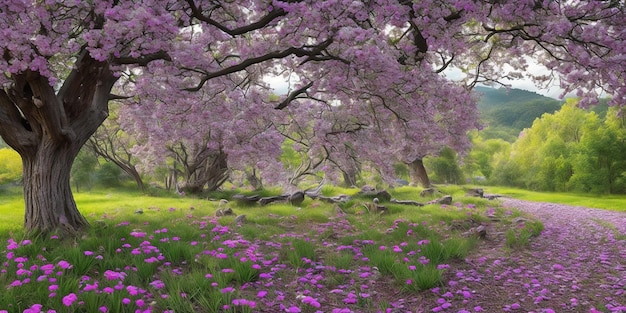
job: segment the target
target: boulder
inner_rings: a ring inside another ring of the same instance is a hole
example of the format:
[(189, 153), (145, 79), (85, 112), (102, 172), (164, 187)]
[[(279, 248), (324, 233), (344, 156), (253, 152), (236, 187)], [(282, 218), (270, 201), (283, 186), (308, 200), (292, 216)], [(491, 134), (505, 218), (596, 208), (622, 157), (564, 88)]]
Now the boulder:
[(420, 197), (431, 197), (435, 194), (436, 190), (433, 188), (429, 188), (422, 190), (420, 193)]
[(305, 193), (302, 191), (298, 191), (294, 193), (290, 195), (289, 194), (288, 200), (291, 204), (295, 206), (299, 206), (304, 201), (305, 197)]
[(475, 189), (470, 189), (465, 195), (465, 196), (474, 197), (478, 197), (483, 198), (484, 192), (482, 188), (473, 188)]
[(258, 195), (254, 195), (248, 196), (241, 194), (237, 194), (235, 195), (231, 198), (237, 201), (237, 202), (244, 205), (248, 205), (255, 204), (261, 197)]

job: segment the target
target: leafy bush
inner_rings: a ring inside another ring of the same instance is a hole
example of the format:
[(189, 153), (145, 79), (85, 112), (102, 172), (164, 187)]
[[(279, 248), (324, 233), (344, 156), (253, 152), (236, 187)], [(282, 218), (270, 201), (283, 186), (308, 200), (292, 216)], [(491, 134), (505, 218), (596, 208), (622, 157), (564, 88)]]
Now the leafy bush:
[(120, 178), (122, 174), (122, 170), (119, 167), (112, 163), (107, 163), (103, 164), (97, 172), (96, 177), (99, 184), (105, 187), (113, 187), (120, 186), (121, 182)]

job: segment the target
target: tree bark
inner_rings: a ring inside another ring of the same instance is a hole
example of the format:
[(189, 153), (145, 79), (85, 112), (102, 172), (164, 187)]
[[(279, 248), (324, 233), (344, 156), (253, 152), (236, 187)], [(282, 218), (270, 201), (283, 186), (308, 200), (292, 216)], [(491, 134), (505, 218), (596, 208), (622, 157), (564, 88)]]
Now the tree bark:
[(66, 233), (73, 233), (88, 226), (88, 222), (80, 213), (74, 200), (70, 185), (70, 173), (73, 161), (76, 156), (76, 149), (69, 145), (60, 146), (48, 141), (42, 143), (34, 155), (23, 155), (24, 194), (25, 206), (26, 207), (24, 224), (26, 232), (49, 232), (58, 229)]
[(24, 179), (25, 219), (25, 231), (30, 232), (48, 232), (56, 230), (73, 234), (86, 227), (88, 223), (78, 210), (70, 188), (70, 177), (71, 167), (79, 150), (108, 116), (108, 103), (110, 92), (117, 79), (110, 70), (108, 63), (95, 60), (89, 56), (88, 51), (83, 51), (77, 58), (73, 69), (65, 80), (62, 87), (56, 93), (46, 77), (28, 70), (20, 74), (11, 75), (12, 84), (0, 90), (0, 135), (6, 143), (18, 152), (22, 158)]
[(345, 186), (349, 188), (354, 187), (357, 185), (357, 175), (356, 171), (351, 170), (347, 171), (342, 170), (343, 182)]
[(215, 191), (228, 179), (230, 172), (227, 163), (227, 154), (222, 151), (215, 153), (209, 151), (205, 149), (200, 151), (190, 160), (187, 154), (186, 149), (182, 148), (180, 153), (176, 155), (177, 160), (182, 163), (185, 182), (181, 189), (186, 193), (197, 194), (201, 193), (206, 186), (208, 191)]
[(425, 188), (430, 188), (431, 184), (427, 173), (425, 168), (423, 164), (423, 159), (419, 158), (408, 164), (410, 171), (411, 180), (414, 184), (418, 184)]

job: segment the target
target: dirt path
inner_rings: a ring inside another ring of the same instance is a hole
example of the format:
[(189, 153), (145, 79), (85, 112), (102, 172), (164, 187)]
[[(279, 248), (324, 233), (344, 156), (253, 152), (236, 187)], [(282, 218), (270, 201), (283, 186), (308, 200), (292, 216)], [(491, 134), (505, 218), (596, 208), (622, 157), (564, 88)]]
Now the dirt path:
[(530, 247), (522, 251), (507, 251), (500, 245), (486, 243), (479, 254), (474, 255), (452, 273), (449, 285), (440, 291), (435, 290), (436, 303), (424, 311), (448, 312), (626, 312), (626, 213), (555, 204), (531, 202), (506, 198), (503, 202), (504, 207), (519, 209), (535, 216), (543, 222), (545, 228), (541, 236), (533, 240)]

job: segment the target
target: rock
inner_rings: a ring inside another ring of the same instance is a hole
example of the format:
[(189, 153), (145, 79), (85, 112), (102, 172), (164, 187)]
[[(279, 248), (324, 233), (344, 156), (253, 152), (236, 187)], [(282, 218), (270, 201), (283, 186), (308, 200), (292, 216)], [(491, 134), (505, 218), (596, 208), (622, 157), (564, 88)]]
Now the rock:
[(373, 187), (369, 185), (364, 185), (361, 189), (359, 193), (368, 194), (376, 192), (376, 189)]
[(219, 209), (215, 211), (215, 216), (218, 217), (224, 216), (235, 215), (235, 214), (231, 208), (226, 208), (224, 209)]
[(484, 194), (483, 197), (489, 200), (494, 200), (499, 198), (503, 196), (496, 194)]
[(376, 190), (372, 187), (368, 186), (364, 186), (358, 194), (360, 195), (371, 196), (377, 198), (382, 201), (389, 201), (391, 200), (391, 196), (389, 192), (385, 190), (378, 191)]
[(346, 195), (342, 195), (344, 194), (333, 197), (319, 196), (314, 196), (309, 195), (310, 197), (314, 199), (318, 199), (324, 202), (335, 203), (344, 203), (352, 199), (351, 198), (351, 197)]
[(288, 197), (288, 201), (293, 205), (298, 206), (304, 201), (305, 197), (305, 193), (301, 191), (298, 191), (292, 194)]
[(250, 205), (256, 203), (261, 197), (258, 195), (247, 196), (242, 194), (237, 194), (231, 197), (239, 203), (245, 205)]
[(395, 182), (397, 185), (402, 186), (408, 186), (409, 184), (409, 182), (403, 179), (396, 179)]
[(464, 195), (467, 196), (474, 197), (478, 197), (482, 198), (484, 194), (484, 192), (482, 188), (473, 188), (475, 189), (471, 189)]
[(377, 192), (375, 195), (375, 197), (382, 201), (387, 201), (387, 202), (391, 200), (391, 196), (389, 192), (385, 190), (384, 190)]
[(424, 204), (416, 201), (410, 200), (405, 200), (391, 199), (390, 202), (396, 204), (408, 205), (419, 206), (424, 206)]
[(486, 238), (487, 234), (487, 230), (485, 226), (482, 225), (472, 228), (466, 232), (465, 231), (462, 235), (466, 237), (473, 236), (475, 236), (481, 239), (482, 239)]
[(528, 221), (528, 219), (521, 217), (517, 217), (512, 220), (512, 222), (515, 224), (520, 224), (524, 223)]
[(452, 196), (448, 195), (445, 196), (437, 200), (437, 203), (444, 205), (451, 205), (452, 203)]
[(420, 193), (420, 197), (431, 197), (435, 194), (436, 190), (433, 188), (429, 188), (422, 190)]
[(289, 196), (290, 195), (281, 195), (279, 196), (263, 197), (258, 200), (258, 203), (262, 205), (266, 205), (273, 202), (280, 201), (288, 200)]
[(242, 215), (244, 214), (240, 215), (239, 215), (235, 218), (234, 223), (239, 226), (247, 221), (246, 215)]

